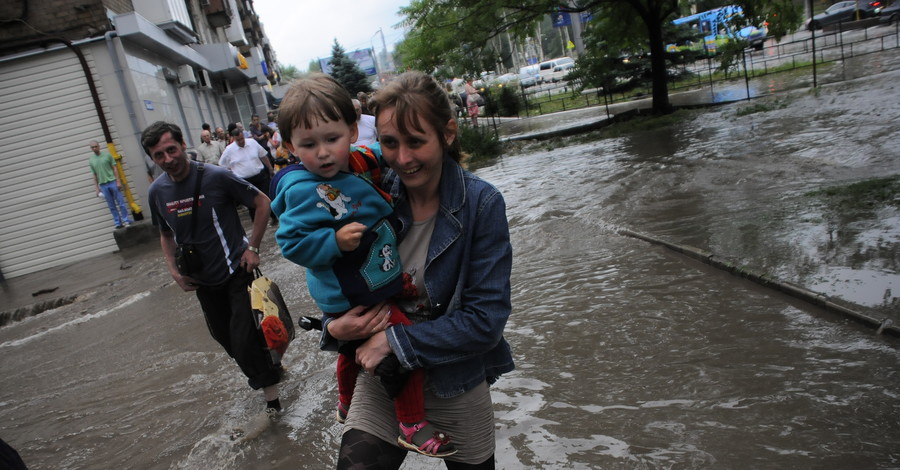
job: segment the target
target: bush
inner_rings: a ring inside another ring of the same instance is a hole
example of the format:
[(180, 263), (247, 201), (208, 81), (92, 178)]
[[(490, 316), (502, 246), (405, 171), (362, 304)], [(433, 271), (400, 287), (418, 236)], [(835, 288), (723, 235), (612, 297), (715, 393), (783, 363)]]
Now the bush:
[(511, 117), (519, 115), (523, 108), (522, 100), (515, 87), (511, 86), (506, 86), (498, 88), (492, 88), (485, 91), (485, 113), (489, 115), (495, 115)]
[(502, 146), (497, 136), (488, 127), (484, 125), (478, 128), (474, 128), (470, 126), (459, 126), (459, 137), (462, 151), (470, 156), (469, 163), (476, 163), (480, 161), (493, 159), (502, 153)]

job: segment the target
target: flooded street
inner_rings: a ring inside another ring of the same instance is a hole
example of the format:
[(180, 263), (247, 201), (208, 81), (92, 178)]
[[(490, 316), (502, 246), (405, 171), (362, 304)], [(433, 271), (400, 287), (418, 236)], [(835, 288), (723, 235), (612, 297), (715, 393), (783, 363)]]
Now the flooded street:
[[(476, 172), (505, 193), (513, 245), (513, 312), (506, 330), (518, 367), (491, 387), (497, 421), (497, 465), (502, 469), (900, 468), (900, 353), (898, 340), (655, 245), (619, 233), (625, 228), (713, 252), (734, 262), (829, 295), (837, 295), (900, 322), (900, 214), (895, 207), (844, 218), (808, 192), (899, 172), (900, 70), (827, 87), (690, 112), (674, 125), (603, 140), (585, 140), (584, 135), (516, 147), (496, 163)], [(256, 420), (264, 404), (209, 335), (195, 299), (172, 285), (155, 246), (121, 256), (123, 278), (85, 293), (76, 302), (0, 328), (0, 436), (18, 450), (30, 469), (333, 469), (341, 431), (333, 416), (336, 393), (333, 354), (318, 351), (315, 335), (301, 331), (286, 354), (282, 400), (287, 409), (280, 421), (264, 428)], [(301, 269), (280, 258), (270, 230), (262, 247), (263, 272), (278, 281), (294, 316), (315, 313)], [(404, 469), (444, 468), (438, 461), (410, 456)], [(764, 103), (763, 111), (744, 113), (743, 107)], [(244, 436), (233, 440), (234, 428), (241, 428)]]

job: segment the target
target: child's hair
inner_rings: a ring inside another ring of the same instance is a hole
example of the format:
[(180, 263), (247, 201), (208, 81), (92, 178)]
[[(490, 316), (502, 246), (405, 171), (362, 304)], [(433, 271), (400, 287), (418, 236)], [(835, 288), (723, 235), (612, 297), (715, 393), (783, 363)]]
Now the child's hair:
[(440, 136), (440, 142), (446, 154), (459, 163), (462, 158), (458, 134), (449, 146), (443, 137), (449, 121), (455, 117), (450, 105), (448, 94), (438, 82), (430, 76), (420, 72), (406, 72), (377, 92), (369, 102), (369, 109), (373, 111), (376, 117), (383, 110), (391, 107), (395, 107), (395, 117), (399, 131), (407, 134), (411, 128), (419, 132), (424, 132), (423, 123), (430, 125)]
[(320, 121), (343, 121), (349, 125), (354, 125), (358, 119), (348, 91), (334, 79), (326, 74), (314, 73), (308, 77), (294, 81), (280, 103), (277, 124), (283, 141), (290, 142), (292, 130), (300, 124), (305, 128), (312, 128)]

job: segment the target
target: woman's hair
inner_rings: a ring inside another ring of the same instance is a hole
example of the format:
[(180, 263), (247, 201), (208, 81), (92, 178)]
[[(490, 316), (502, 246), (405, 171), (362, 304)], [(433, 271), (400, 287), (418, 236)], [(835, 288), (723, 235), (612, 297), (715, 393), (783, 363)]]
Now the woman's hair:
[(356, 124), (357, 116), (350, 95), (346, 89), (330, 76), (316, 72), (308, 77), (293, 82), (283, 98), (279, 107), (278, 120), (277, 124), (283, 141), (290, 142), (293, 129), (298, 126), (302, 126), (308, 129), (314, 127), (319, 121), (342, 121), (349, 125)]
[(367, 104), (377, 118), (380, 112), (391, 107), (395, 108), (395, 117), (399, 131), (407, 134), (411, 128), (419, 132), (425, 132), (424, 124), (431, 126), (439, 135), (441, 145), (447, 155), (459, 163), (462, 158), (458, 134), (448, 146), (444, 137), (449, 120), (455, 119), (447, 93), (435, 79), (421, 72), (405, 72), (376, 93)]

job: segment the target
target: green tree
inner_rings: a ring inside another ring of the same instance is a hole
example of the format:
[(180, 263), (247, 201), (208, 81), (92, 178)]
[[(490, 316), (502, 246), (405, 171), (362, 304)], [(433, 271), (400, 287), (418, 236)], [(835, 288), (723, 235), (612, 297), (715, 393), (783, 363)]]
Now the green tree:
[[(647, 53), (648, 39), (639, 19), (631, 12), (630, 7), (622, 3), (612, 3), (601, 6), (594, 14), (594, 19), (584, 33), (586, 51), (578, 60), (576, 69), (570, 74), (570, 78), (578, 81), (584, 89), (598, 87), (610, 93), (622, 93), (638, 87), (648, 88), (653, 86), (654, 76), (651, 55)], [(705, 57), (703, 49), (680, 48), (674, 52), (665, 51), (664, 56), (666, 61), (665, 80), (673, 80), (686, 73), (684, 65)], [(684, 44), (701, 41), (701, 34), (687, 26), (676, 26), (668, 22), (662, 26), (663, 44)]]
[(332, 56), (329, 62), (331, 69), (331, 75), (348, 90), (351, 96), (355, 96), (360, 91), (368, 93), (373, 91), (366, 75), (353, 60), (347, 57), (343, 47), (335, 40), (332, 49)]
[(283, 82), (289, 82), (294, 80), (298, 78), (301, 74), (299, 70), (296, 66), (287, 64), (289, 65), (282, 65), (280, 68), (280, 80)]
[[(483, 70), (464, 61), (482, 56), (482, 51), (492, 46), (490, 39), (507, 32), (520, 39), (532, 34), (536, 24), (550, 14), (590, 12), (596, 23), (598, 41), (607, 43), (608, 47), (602, 52), (587, 50), (600, 62), (611, 64), (618, 59), (619, 67), (632, 69), (631, 76), (642, 73), (637, 70), (646, 70), (648, 75), (643, 77), (651, 85), (654, 111), (662, 113), (671, 111), (668, 94), (666, 42), (664, 32), (679, 13), (678, 0), (571, 0), (561, 8), (559, 0), (526, 0), (514, 4), (510, 2), (474, 2), (470, 0), (412, 0), (409, 6), (400, 10), (406, 17), (406, 25), (411, 31), (403, 45), (404, 57), (408, 65), (424, 71), (434, 71), (442, 68), (461, 67), (471, 72)], [(765, 17), (782, 5), (788, 5), (790, 0), (739, 0), (739, 4), (754, 17)], [(647, 65), (646, 69), (622, 62), (622, 55), (634, 57)], [(623, 44), (627, 47), (614, 53), (614, 48)]]

